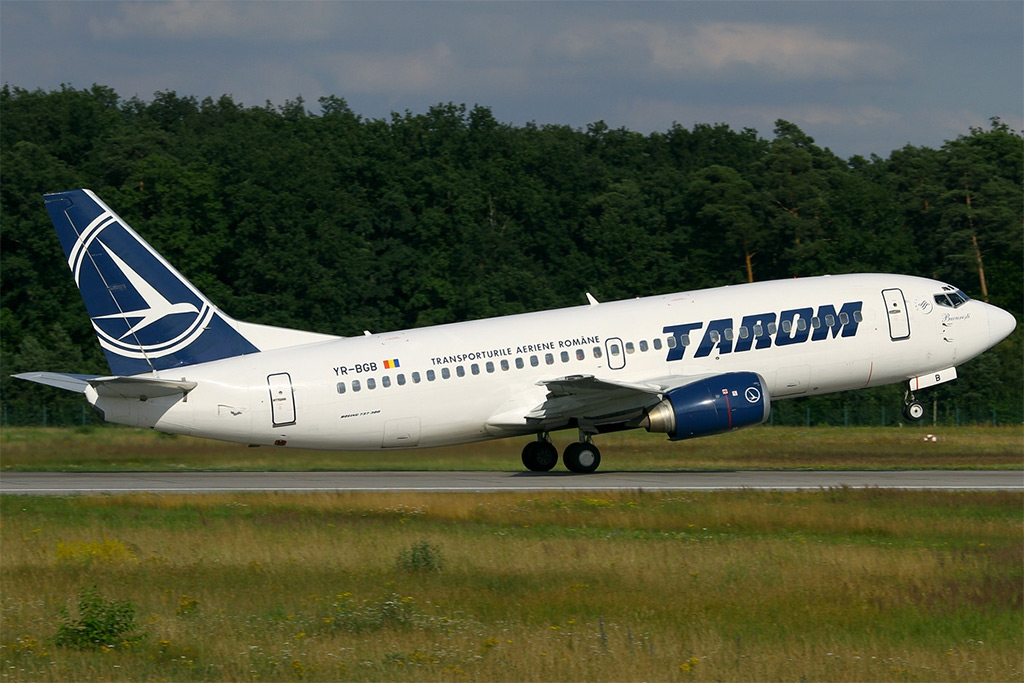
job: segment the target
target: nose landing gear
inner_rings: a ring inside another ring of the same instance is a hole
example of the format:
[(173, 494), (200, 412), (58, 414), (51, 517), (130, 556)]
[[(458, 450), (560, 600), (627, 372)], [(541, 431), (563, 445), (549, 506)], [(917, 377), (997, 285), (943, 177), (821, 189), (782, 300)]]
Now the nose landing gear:
[(903, 409), (903, 417), (909, 421), (914, 422), (921, 420), (924, 415), (925, 410), (923, 405), (915, 399), (913, 393), (908, 389), (905, 394), (905, 405)]

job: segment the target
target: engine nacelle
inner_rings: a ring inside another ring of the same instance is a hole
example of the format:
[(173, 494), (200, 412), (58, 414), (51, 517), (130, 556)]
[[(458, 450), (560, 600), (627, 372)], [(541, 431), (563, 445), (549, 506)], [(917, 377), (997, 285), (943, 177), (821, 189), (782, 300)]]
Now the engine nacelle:
[(761, 376), (752, 372), (734, 372), (703, 379), (667, 392), (665, 399), (650, 410), (640, 425), (650, 432), (664, 432), (672, 441), (707, 435), (717, 434), (763, 423), (768, 419), (770, 412), (770, 400)]

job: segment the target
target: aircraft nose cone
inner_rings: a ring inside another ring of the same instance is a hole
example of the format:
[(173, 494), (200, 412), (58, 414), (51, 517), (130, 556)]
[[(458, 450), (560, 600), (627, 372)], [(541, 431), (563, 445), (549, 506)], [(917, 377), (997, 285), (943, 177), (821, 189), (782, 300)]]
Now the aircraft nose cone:
[(1015, 317), (1005, 310), (992, 306), (988, 314), (989, 326), (990, 346), (993, 346), (1001, 341), (1011, 334), (1015, 328), (1017, 323)]

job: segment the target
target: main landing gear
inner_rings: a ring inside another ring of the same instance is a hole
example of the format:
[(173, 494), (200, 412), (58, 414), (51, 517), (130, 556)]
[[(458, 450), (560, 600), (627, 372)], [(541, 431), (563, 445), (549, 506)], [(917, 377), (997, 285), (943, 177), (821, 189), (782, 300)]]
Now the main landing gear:
[(920, 421), (923, 418), (925, 410), (923, 405), (915, 399), (914, 395), (908, 388), (905, 394), (905, 405), (903, 411), (904, 418), (912, 422)]
[[(594, 472), (600, 464), (601, 458), (599, 449), (590, 441), (589, 437), (581, 432), (581, 440), (570, 444), (565, 448), (562, 457), (565, 468), (572, 472), (584, 474)], [(550, 471), (557, 463), (558, 457), (557, 449), (549, 440), (548, 433), (538, 435), (538, 440), (526, 444), (522, 452), (522, 462), (528, 470), (538, 472)]]

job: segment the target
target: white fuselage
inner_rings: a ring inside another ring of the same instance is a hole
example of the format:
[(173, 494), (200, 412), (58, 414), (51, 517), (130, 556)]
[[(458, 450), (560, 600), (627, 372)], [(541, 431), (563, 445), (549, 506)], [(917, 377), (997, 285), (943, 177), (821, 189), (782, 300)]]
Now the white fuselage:
[[(548, 390), (537, 382), (575, 375), (591, 375), (601, 380), (638, 383), (656, 379), (748, 371), (762, 375), (772, 400), (881, 385), (924, 376), (926, 385), (948, 380), (951, 369), (984, 351), (1012, 330), (1011, 315), (973, 299), (955, 308), (935, 304), (943, 283), (911, 276), (864, 274), (755, 283), (328, 341), (262, 352), (160, 372), (153, 377), (197, 382), (189, 394), (143, 400), (87, 395), (109, 421), (244, 443), (338, 450), (427, 447), (531, 433), (569, 425), (539, 425), (524, 416), (545, 400)], [(846, 304), (845, 322), (837, 320)]]

